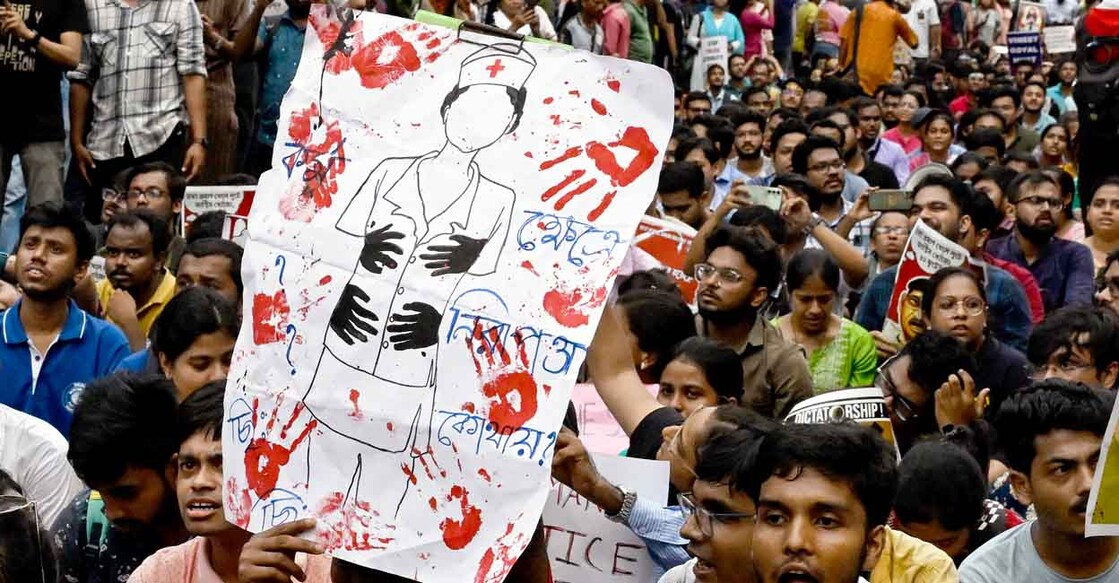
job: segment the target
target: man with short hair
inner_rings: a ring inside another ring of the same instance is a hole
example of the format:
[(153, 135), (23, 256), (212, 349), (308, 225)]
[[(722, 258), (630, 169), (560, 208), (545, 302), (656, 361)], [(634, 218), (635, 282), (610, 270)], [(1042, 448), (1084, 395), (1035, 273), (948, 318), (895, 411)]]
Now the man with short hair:
[[(960, 242), (974, 258), (1005, 271), (1019, 283), (1029, 303), (1031, 320), (1035, 325), (1045, 318), (1044, 304), (1040, 288), (1037, 281), (1029, 270), (1019, 265), (995, 257), (986, 251), (987, 242), (997, 237), (1004, 215), (995, 205), (994, 201), (982, 190), (991, 186), (991, 174), (981, 173), (973, 183), (976, 194), (983, 195), (973, 197), (971, 217), (975, 226), (974, 233), (963, 238)], [(996, 171), (1003, 170), (995, 166)]]
[(898, 184), (904, 184), (909, 174), (909, 167), (908, 158), (901, 146), (892, 141), (881, 139), (881, 132), (883, 125), (882, 107), (873, 98), (865, 97), (858, 97), (852, 101), (852, 110), (855, 114), (857, 119), (857, 138), (859, 146), (865, 153), (868, 159), (883, 165), (892, 171)]
[(869, 212), (864, 216), (855, 211), (859, 206), (843, 197), (849, 180), (861, 182), (862, 191), (866, 191), (869, 187), (862, 179), (847, 172), (846, 165), (841, 156), (839, 145), (832, 139), (819, 135), (812, 135), (795, 148), (792, 159), (793, 171), (806, 176), (814, 191), (814, 200), (810, 199), (809, 204), (821, 222), (847, 239), (865, 256), (870, 244)]
[(1038, 380), (1056, 378), (1082, 383), (1090, 387), (1100, 389), (1113, 389), (1119, 379), (1119, 318), (1102, 308), (1083, 306), (1071, 306), (1059, 309), (1051, 314), (1035, 328), (1031, 335), (1027, 355), (1034, 368), (1034, 378)]
[(728, 160), (723, 171), (714, 181), (715, 191), (708, 207), (712, 209), (718, 208), (735, 181), (750, 182), (773, 173), (772, 163), (763, 150), (763, 137), (767, 119), (754, 111), (748, 110), (735, 115), (730, 119), (735, 131), (733, 146), (735, 157)]
[(143, 349), (152, 325), (166, 304), (175, 294), (176, 278), (163, 267), (168, 243), (168, 233), (164, 222), (150, 210), (141, 209), (115, 215), (110, 219), (104, 252), (106, 279), (96, 283), (98, 298), (105, 317), (124, 331), (134, 352)]
[(699, 333), (733, 348), (742, 358), (745, 392), (742, 404), (760, 414), (773, 419), (784, 419), (795, 404), (811, 396), (813, 391), (805, 357), (798, 346), (782, 338), (774, 327), (758, 315), (759, 310), (780, 282), (781, 264), (775, 245), (742, 228), (726, 227), (715, 232), (706, 242), (707, 253), (704, 263), (696, 265), (695, 272), (699, 285), (697, 295), (698, 308), (697, 327)]
[(1057, 108), (1058, 116), (1078, 109), (1073, 93), (1078, 79), (1078, 64), (1071, 58), (1065, 58), (1057, 64), (1057, 71), (1058, 83), (1046, 89), (1046, 95), (1050, 103)]
[(1031, 129), (1020, 127), (1019, 123), (1020, 109), (1022, 104), (1021, 93), (1014, 87), (1004, 86), (991, 92), (983, 104), (1001, 115), (1005, 123), (1003, 134), (1007, 148), (1007, 152), (1020, 152), (1031, 155), (1040, 140), (1039, 134)]
[(176, 293), (197, 286), (210, 288), (220, 293), (240, 308), (242, 304), (243, 284), (241, 274), (241, 264), (244, 250), (237, 243), (219, 238), (204, 238), (193, 242), (185, 249), (176, 278)]
[(960, 566), (960, 580), (971, 583), (1015, 581), (1048, 582), (1113, 581), (1119, 571), (1119, 537), (1085, 537), (1086, 511), (1095, 473), (1100, 460), (1102, 440), (1105, 434), (1114, 399), (1113, 395), (1060, 379), (1050, 379), (1038, 382), (1010, 396), (996, 411), (993, 419), (999, 445), (1011, 469), (1010, 480), (1014, 490), (1032, 502), (1037, 518), (1003, 533), (972, 553)]
[(881, 109), (882, 125), (884, 129), (891, 129), (897, 126), (899, 122), (897, 112), (904, 90), (900, 85), (892, 84), (888, 84), (880, 87), (875, 96), (879, 103)]
[(735, 96), (736, 100), (740, 100), (742, 93), (749, 84), (746, 78), (749, 72), (747, 68), (748, 62), (744, 55), (736, 54), (731, 54), (728, 60), (728, 68), (729, 80), (727, 83), (727, 90)]
[(993, 256), (1028, 268), (1041, 286), (1046, 313), (1067, 305), (1091, 305), (1094, 288), (1093, 276), (1094, 267), (1091, 251), (1082, 244), (1056, 237), (1056, 214), (1062, 211), (1063, 204), (1058, 183), (1050, 174), (1036, 170), (1021, 174), (1010, 184), (1008, 198), (1015, 207), (1016, 222), (1013, 234), (988, 243), (988, 250)]
[(86, 277), (90, 260), (94, 253), (92, 236), (81, 218), (69, 208), (50, 203), (29, 209), (21, 221), (21, 240), (15, 256), (16, 279), (23, 293), (22, 298), (0, 316), (4, 341), (0, 346), (0, 367), (6, 381), (0, 385), (0, 403), (47, 421), (64, 435), (69, 435), (71, 418), (86, 383), (111, 372), (129, 353), (128, 342), (119, 329), (82, 311), (69, 295), (75, 285)]
[(777, 174), (785, 174), (793, 172), (792, 160), (796, 147), (806, 140), (810, 130), (801, 119), (789, 119), (782, 122), (775, 127), (770, 137), (769, 147), (772, 157), (773, 174), (755, 183), (770, 185)]
[[(913, 207), (910, 212), (910, 229), (914, 228), (918, 219), (953, 242), (960, 243), (973, 234), (976, 225), (973, 218), (975, 191), (954, 177), (940, 176), (929, 176), (918, 184), (913, 193)], [(988, 325), (996, 339), (1020, 351), (1024, 351), (1032, 324), (1028, 301), (1021, 287), (1007, 271), (988, 264), (984, 284), (988, 302)], [(888, 357), (897, 351), (897, 344), (881, 332), (895, 284), (897, 265), (882, 272), (872, 280), (862, 298), (855, 315), (855, 321), (868, 330), (875, 339), (881, 357)]]
[(177, 223), (185, 195), (187, 181), (183, 174), (170, 165), (163, 162), (152, 162), (134, 166), (125, 177), (127, 209), (132, 210), (144, 208), (152, 210), (165, 224), (170, 240), (166, 257), (166, 265), (171, 273), (175, 273), (186, 245), (185, 240), (178, 234)]
[[(891, 168), (874, 160), (862, 147), (859, 137), (860, 123), (854, 111), (848, 108), (835, 106), (826, 108), (816, 113), (825, 119), (833, 122), (841, 132), (841, 154), (847, 166), (848, 171), (866, 181), (869, 186), (888, 189), (899, 189), (899, 180)], [(857, 197), (862, 191), (853, 194)]]
[(737, 101), (737, 98), (726, 89), (726, 74), (725, 67), (719, 63), (709, 65), (706, 73), (707, 89), (707, 95), (714, 111), (718, 110), (726, 103)]
[(711, 98), (705, 92), (697, 91), (686, 94), (683, 99), (683, 106), (685, 115), (684, 119), (684, 123), (690, 123), (697, 117), (702, 115), (711, 114), (713, 110)]
[(56, 543), (60, 552), (60, 571), (66, 581), (124, 581), (143, 560), (161, 548), (182, 543), (189, 537), (177, 509), (171, 459), (179, 444), (175, 435), (176, 405), (173, 386), (169, 380), (156, 376), (111, 375), (91, 383), (75, 411), (68, 456), (78, 475), (91, 489), (78, 494), (53, 527)]
[(1039, 134), (1048, 126), (1057, 123), (1057, 120), (1044, 111), (1047, 99), (1046, 88), (1043, 83), (1036, 81), (1028, 81), (1022, 91), (1022, 109), (1021, 124), (1024, 128), (1033, 130)]
[(725, 161), (721, 157), (713, 142), (707, 138), (693, 137), (680, 140), (676, 149), (676, 161), (691, 162), (700, 167), (704, 176), (706, 190), (713, 193), (715, 189), (714, 179), (722, 172)]
[(756, 113), (764, 118), (773, 108), (774, 102), (770, 93), (764, 86), (756, 86), (752, 85), (743, 90), (740, 100), (746, 107), (747, 109)]
[(992, 166), (998, 166), (1002, 161), (1005, 154), (1006, 145), (1000, 130), (988, 127), (974, 128), (971, 134), (966, 137), (965, 142), (966, 148), (982, 157)]
[(657, 191), (657, 195), (665, 214), (686, 224), (698, 230), (708, 216), (708, 207), (711, 196), (705, 185), (704, 175), (699, 166), (691, 162), (683, 161), (670, 163), (661, 170)]

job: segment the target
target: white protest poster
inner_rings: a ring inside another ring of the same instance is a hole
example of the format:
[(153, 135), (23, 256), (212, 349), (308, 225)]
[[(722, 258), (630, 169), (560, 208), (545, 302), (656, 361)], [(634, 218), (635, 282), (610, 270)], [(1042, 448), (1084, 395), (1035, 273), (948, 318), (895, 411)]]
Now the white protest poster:
[[(555, 583), (611, 583), (620, 582), (647, 583), (653, 581), (656, 567), (640, 538), (624, 525), (609, 521), (601, 509), (560, 483), (554, 481), (543, 512), (546, 545)], [(668, 497), (669, 466), (667, 462), (594, 454), (593, 459), (600, 473), (609, 481), (636, 493), (639, 497), (664, 503)]]
[(728, 65), (729, 55), (728, 43), (726, 37), (720, 36), (713, 36), (700, 39), (699, 49), (694, 59), (693, 70), (691, 77), (691, 91), (705, 91), (707, 87), (707, 68), (714, 64), (721, 64), (725, 70)]
[(941, 268), (952, 266), (961, 266), (969, 264), (969, 255), (966, 249), (945, 237), (922, 221), (918, 220), (907, 241), (901, 260), (897, 266), (895, 282), (884, 324), (883, 331), (888, 337), (906, 343), (926, 329), (921, 309), (921, 304), (928, 278)]
[(1075, 38), (1075, 27), (1071, 25), (1064, 25), (1062, 26), (1053, 26), (1047, 27), (1042, 31), (1045, 49), (1048, 54), (1074, 53), (1076, 49)]
[[(249, 215), (255, 197), (256, 185), (250, 186), (211, 186), (187, 187), (183, 201), (180, 224), (184, 235), (197, 215), (212, 211), (221, 211), (229, 215), (235, 215), (245, 217)], [(232, 235), (223, 238), (234, 239)]]
[(575, 378), (632, 233), (655, 193), (660, 161), (672, 124), (672, 85), (666, 71), (642, 64), (413, 22), (372, 12), (334, 14), (329, 6), (314, 6), (300, 67), (282, 106), (272, 170), (262, 177), (250, 215), (244, 264), (246, 324), (238, 340), (225, 401), (226, 517), (255, 532), (311, 514), (319, 520), (313, 537), (342, 559), (423, 581), (501, 582), (530, 539), (548, 495), (551, 454)]
[(785, 423), (807, 424), (836, 423), (849, 421), (873, 428), (891, 445), (895, 444), (894, 433), (882, 390), (875, 387), (846, 389), (826, 392), (800, 402), (792, 409), (785, 419)]

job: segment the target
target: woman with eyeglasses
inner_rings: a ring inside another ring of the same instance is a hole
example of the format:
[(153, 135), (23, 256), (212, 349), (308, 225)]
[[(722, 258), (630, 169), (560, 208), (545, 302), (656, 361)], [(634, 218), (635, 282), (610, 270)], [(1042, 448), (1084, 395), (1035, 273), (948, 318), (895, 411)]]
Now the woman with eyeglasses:
[(895, 142), (903, 148), (907, 155), (913, 153), (921, 147), (921, 135), (913, 125), (914, 115), (918, 109), (925, 106), (926, 101), (922, 94), (912, 89), (904, 92), (897, 106), (898, 125), (893, 128), (882, 133), (882, 138)]
[(807, 249), (799, 252), (789, 261), (786, 271), (786, 281), (792, 312), (775, 320), (774, 324), (783, 337), (803, 347), (808, 355), (808, 362), (814, 390), (817, 394), (838, 389), (870, 386), (873, 382), (877, 364), (875, 344), (869, 333), (857, 324), (834, 313), (834, 305), (839, 294), (839, 267), (823, 250)]
[(922, 309), (928, 328), (949, 335), (958, 341), (974, 356), (977, 366), (975, 374), (959, 381), (961, 384), (973, 380), (973, 391), (979, 400), (984, 401), (984, 392), (990, 393), (990, 406), (994, 406), (1011, 393), (1029, 383), (1029, 364), (1022, 353), (997, 341), (993, 336), (987, 334), (988, 305), (984, 287), (973, 270), (959, 267), (948, 267), (938, 271), (928, 279), (928, 291), (922, 299)]

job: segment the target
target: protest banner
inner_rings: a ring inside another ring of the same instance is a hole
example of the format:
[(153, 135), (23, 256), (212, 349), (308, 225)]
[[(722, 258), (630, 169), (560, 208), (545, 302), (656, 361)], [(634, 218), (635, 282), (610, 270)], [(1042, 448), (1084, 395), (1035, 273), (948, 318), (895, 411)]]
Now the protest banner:
[(532, 536), (548, 495), (551, 454), (576, 376), (632, 234), (655, 193), (661, 156), (671, 130), (672, 86), (668, 73), (652, 66), (477, 33), (474, 27), (448, 29), (376, 13), (314, 5), (298, 72), (282, 104), (272, 170), (261, 177), (252, 206), (243, 267), (246, 321), (235, 349), (225, 401), (226, 519), (254, 533), (307, 515), (318, 518), (312, 537), (336, 557), (421, 581), (502, 581)]
[(698, 283), (685, 271), (686, 257), (696, 231), (686, 224), (644, 215), (639, 224), (632, 244), (645, 251), (656, 259), (676, 282), (686, 302), (690, 304), (694, 303)]
[(1047, 12), (1044, 3), (1025, 1), (1019, 1), (1017, 11), (1017, 19), (1010, 31), (1023, 32), (1040, 32), (1044, 29), (1044, 24)]
[(729, 49), (726, 37), (720, 36), (701, 37), (697, 54), (694, 58), (693, 69), (690, 81), (692, 91), (705, 91), (707, 87), (707, 69), (714, 64), (719, 64), (726, 68), (729, 60)]
[[(546, 546), (555, 583), (607, 583), (622, 582), (645, 583), (655, 580), (655, 566), (641, 538), (634, 534), (627, 526), (610, 521), (601, 509), (554, 479), (543, 513)], [(669, 466), (667, 462), (594, 454), (593, 460), (600, 473), (610, 482), (635, 493), (641, 498), (662, 503), (668, 498)]]
[(1008, 52), (1011, 63), (1029, 62), (1037, 65), (1041, 64), (1042, 57), (1041, 36), (1040, 32), (1007, 32)]
[(1086, 522), (1085, 535), (1090, 536), (1119, 536), (1119, 446), (1116, 441), (1119, 424), (1119, 403), (1117, 403), (1112, 412), (1102, 443), (1100, 459), (1096, 466), (1093, 485), (1090, 492), (1086, 514)]
[[(187, 187), (184, 197), (180, 217), (180, 235), (185, 236), (189, 225), (200, 214), (212, 211), (222, 211), (227, 215), (248, 216), (252, 207), (257, 187), (253, 186), (215, 186)], [(232, 231), (227, 228), (222, 231), (230, 235), (224, 237), (233, 241)], [(231, 224), (227, 220), (227, 227)]]
[(901, 260), (898, 265), (896, 278), (883, 329), (887, 337), (905, 343), (925, 330), (921, 309), (921, 301), (925, 291), (924, 284), (930, 276), (938, 270), (950, 266), (969, 265), (969, 254), (964, 248), (949, 240), (919, 219), (907, 241)]
[(1044, 43), (1045, 49), (1047, 54), (1055, 54), (1072, 53), (1076, 51), (1075, 38), (1075, 27), (1070, 25), (1063, 26), (1054, 26), (1046, 27), (1043, 31)]
[(850, 421), (872, 428), (879, 432), (888, 443), (895, 445), (894, 434), (882, 391), (875, 387), (845, 389), (827, 392), (802, 401), (795, 406), (785, 418), (785, 423), (808, 424), (835, 423)]
[(105, 272), (105, 257), (101, 255), (96, 255), (91, 258), (89, 266), (89, 274), (92, 280), (97, 283), (104, 280), (108, 277)]

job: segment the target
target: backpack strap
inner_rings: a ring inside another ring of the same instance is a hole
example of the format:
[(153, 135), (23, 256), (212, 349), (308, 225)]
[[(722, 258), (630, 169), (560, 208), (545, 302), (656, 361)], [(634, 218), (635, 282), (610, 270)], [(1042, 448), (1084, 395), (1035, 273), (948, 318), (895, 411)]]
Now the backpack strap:
[(94, 562), (98, 561), (102, 550), (105, 546), (110, 527), (109, 521), (104, 512), (104, 503), (98, 491), (90, 489), (87, 505), (85, 531), (85, 544), (83, 553), (87, 560)]

